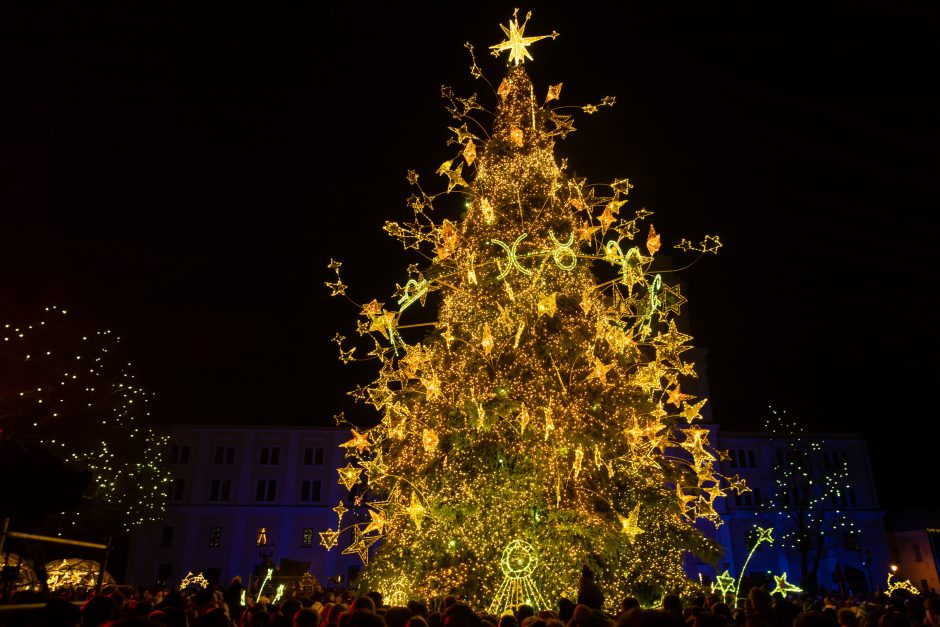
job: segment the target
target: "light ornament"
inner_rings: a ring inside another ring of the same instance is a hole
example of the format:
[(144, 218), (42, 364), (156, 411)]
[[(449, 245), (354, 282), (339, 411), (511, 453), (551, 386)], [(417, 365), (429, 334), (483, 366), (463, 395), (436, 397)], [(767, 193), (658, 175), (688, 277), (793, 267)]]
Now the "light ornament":
[(267, 568), (266, 575), (261, 584), (259, 588), (257, 593), (259, 597), (262, 595), (266, 585), (270, 581), (273, 574), (274, 570), (273, 568)]
[(549, 317), (555, 316), (557, 309), (557, 301), (556, 303), (557, 294), (554, 292), (541, 298), (537, 305), (537, 313), (539, 316), (546, 315)]
[(362, 469), (349, 463), (346, 467), (338, 469), (337, 470), (340, 476), (338, 482), (345, 486), (347, 490), (352, 490), (353, 486), (359, 483)]
[(504, 577), (488, 609), (489, 613), (498, 616), (509, 610), (513, 610), (521, 604), (529, 605), (537, 611), (544, 609), (550, 609), (551, 605), (547, 603), (533, 581), (531, 576), (538, 564), (538, 556), (532, 545), (519, 539), (514, 539), (504, 549), (501, 556), (500, 567)]
[(637, 535), (645, 533), (645, 530), (638, 526), (638, 521), (640, 506), (638, 502), (635, 507), (627, 517), (618, 514), (621, 524), (621, 532), (628, 537), (630, 543), (634, 545)]
[(781, 576), (774, 576), (775, 586), (771, 593), (772, 594), (779, 592), (785, 596), (789, 593), (798, 593), (804, 591), (800, 587), (790, 583), (787, 580), (787, 573), (783, 572)]
[(429, 285), (428, 281), (424, 279), (417, 281), (411, 278), (403, 289), (403, 296), (396, 302), (400, 305), (399, 313), (402, 312), (417, 300), (421, 300), (423, 304), (428, 291)]
[(896, 591), (903, 590), (915, 595), (919, 595), (920, 591), (908, 580), (892, 581), (895, 575), (895, 574), (889, 571), (887, 578), (887, 586), (886, 591), (889, 597)]
[(735, 594), (736, 598), (740, 598), (740, 585), (746, 571), (747, 566), (753, 555), (759, 546), (764, 542), (772, 545), (774, 541), (772, 535), (772, 528), (767, 528), (755, 527), (757, 534), (754, 544), (747, 556), (739, 574), (739, 578), (735, 590)]
[(427, 513), (427, 511), (415, 492), (413, 491), (411, 495), (410, 504), (405, 510), (417, 528), (420, 529), (423, 521)]
[(525, 59), (534, 60), (527, 48), (533, 43), (549, 37), (553, 39), (559, 35), (556, 31), (549, 35), (524, 37), (525, 26), (531, 16), (531, 12), (527, 13), (525, 19), (521, 25), (518, 22), (518, 8), (508, 26), (499, 25), (508, 39), (503, 42), (490, 46), (493, 55), (497, 56), (504, 51), (509, 51), (508, 62), (517, 65), (524, 63)]
[(277, 604), (282, 597), (285, 590), (285, 584), (281, 584), (277, 587), (275, 596), (272, 601), (272, 604)]
[(484, 323), (481, 342), (482, 347), (485, 355), (490, 355), (494, 346), (494, 339), (490, 327), (488, 323)]
[(436, 450), (439, 442), (438, 434), (432, 429), (424, 429), (422, 437), (422, 443), (426, 453), (431, 454)]
[(338, 517), (338, 525), (342, 522), (343, 515), (349, 511), (341, 500), (338, 505), (331, 510), (336, 513)]
[[(355, 449), (358, 454), (361, 455), (364, 449), (369, 448), (371, 445), (367, 437), (355, 429), (351, 429), (352, 439), (349, 440), (340, 444), (340, 447), (348, 449)], [(351, 451), (347, 451), (346, 456), (351, 455)]]
[(728, 570), (726, 570), (721, 574), (716, 577), (715, 589), (716, 589), (725, 595), (736, 590), (736, 582), (734, 577), (730, 575)]
[(338, 544), (339, 530), (327, 530), (319, 532), (320, 538), (320, 545), (324, 547), (326, 550), (330, 550)]
[(208, 586), (208, 581), (201, 572), (195, 576), (190, 570), (187, 575), (182, 579), (179, 588), (180, 590), (184, 590), (191, 586), (197, 586), (205, 590)]

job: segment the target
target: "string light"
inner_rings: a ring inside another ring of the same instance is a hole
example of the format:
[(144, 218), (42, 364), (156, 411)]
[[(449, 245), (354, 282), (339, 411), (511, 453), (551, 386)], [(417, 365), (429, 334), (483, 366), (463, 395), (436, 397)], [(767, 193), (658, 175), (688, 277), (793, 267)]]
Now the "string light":
[[(746, 491), (743, 479), (721, 475), (708, 430), (694, 426), (706, 401), (679, 391), (696, 377), (694, 364), (685, 359), (691, 337), (679, 332), (674, 321), (686, 299), (653, 268), (665, 239), (653, 229), (639, 226), (653, 214), (642, 207), (628, 212), (629, 180), (620, 178), (605, 186), (572, 176), (554, 154), (555, 142), (574, 130), (570, 116), (547, 106), (560, 100), (561, 84), (550, 87), (541, 105), (522, 62), (533, 59), (527, 46), (548, 36), (526, 37), (515, 12), (503, 42), (491, 47), (494, 53), (509, 52), (506, 74), (495, 94), (497, 110), (490, 114), (474, 96), (459, 99), (448, 87), (441, 90), (454, 117), (457, 153), (437, 168), (446, 189), (434, 195), (423, 187), (416, 172), (409, 170), (411, 222), (387, 221), (385, 231), (429, 260), (427, 268), (412, 264), (391, 299), (356, 302), (340, 273), (342, 263), (331, 259), (330, 293), (348, 299), (357, 309), (363, 352), (339, 333), (334, 337), (343, 363), (371, 359), (378, 363), (378, 378), (349, 395), (379, 412), (379, 422), (365, 430), (338, 415), (337, 425), (354, 429), (338, 481), (382, 516), (321, 532), (321, 545), (331, 549), (350, 528), (353, 541), (341, 550), (362, 557), (364, 584), (387, 594), (404, 588), (428, 599), (456, 592), (481, 607), (523, 597), (540, 606), (569, 588), (587, 562), (610, 600), (647, 590), (670, 591), (690, 586), (683, 562), (690, 551), (706, 558), (717, 555), (718, 546), (695, 526), (699, 520), (722, 524), (714, 504), (729, 491)], [(514, 580), (517, 592), (507, 593), (503, 557), (506, 547), (530, 547), (540, 567)], [(458, 196), (464, 213), (459, 221), (439, 217), (441, 200)], [(682, 241), (682, 249), (704, 254), (720, 247), (717, 237), (707, 236), (699, 246)], [(609, 97), (580, 109), (590, 114), (615, 102)], [(491, 128), (483, 140), (468, 128)], [(470, 74), (483, 77), (473, 58)]]

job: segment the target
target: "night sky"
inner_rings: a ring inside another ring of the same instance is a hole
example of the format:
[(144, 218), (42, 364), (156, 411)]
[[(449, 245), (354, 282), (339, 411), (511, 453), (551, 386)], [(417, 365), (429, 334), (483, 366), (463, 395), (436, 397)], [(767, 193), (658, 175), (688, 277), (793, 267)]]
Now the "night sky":
[[(406, 170), (415, 169), (429, 190), (447, 182), (433, 172), (454, 154), (440, 86), (495, 104), (491, 85), (470, 78), (464, 41), (472, 42), (487, 79), (498, 86), (504, 62), (487, 54), (512, 14), (512, 3), (382, 3), (382, 8), (310, 3), (180, 7), (79, 6), (40, 9), (4, 18), (0, 112), (0, 322), (31, 323), (51, 303), (70, 309), (77, 324), (115, 330), (135, 362), (140, 385), (156, 393), (153, 410), (160, 422), (329, 424), (339, 410), (365, 425), (367, 408), (351, 411), (344, 391), (370, 380), (371, 368), (342, 367), (331, 339), (337, 331), (353, 336), (358, 310), (327, 291), (329, 259), (341, 259), (351, 298), (389, 300), (412, 258), (380, 229), (386, 220), (408, 219)], [(611, 14), (607, 3), (535, 3), (526, 35), (560, 32), (559, 38), (536, 43), (527, 67), (538, 92), (563, 81), (561, 105), (582, 105), (615, 95), (616, 107), (576, 118), (577, 131), (555, 149), (574, 172), (600, 184), (627, 176), (635, 186), (628, 207), (647, 207), (665, 246), (715, 233), (725, 246), (684, 273), (694, 344), (707, 349), (712, 415), (726, 429), (759, 429), (771, 405), (799, 419), (810, 430), (859, 432), (868, 438), (883, 505), (891, 507), (918, 499), (935, 457), (936, 418), (929, 402), (937, 373), (936, 244), (940, 154), (936, 61), (940, 56), (940, 11), (928, 4), (852, 3), (777, 4), (778, 10), (690, 3), (667, 12), (637, 5)]]

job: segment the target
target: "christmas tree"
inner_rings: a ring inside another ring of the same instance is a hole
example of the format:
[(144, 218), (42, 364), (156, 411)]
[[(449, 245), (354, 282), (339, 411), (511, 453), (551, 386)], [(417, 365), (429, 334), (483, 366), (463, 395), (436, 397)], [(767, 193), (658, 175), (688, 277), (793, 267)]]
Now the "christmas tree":
[[(414, 263), (389, 304), (373, 300), (361, 306), (358, 332), (379, 365), (377, 378), (351, 395), (378, 410), (380, 421), (368, 428), (353, 428), (339, 477), (364, 510), (358, 519), (340, 502), (337, 527), (320, 532), (322, 546), (359, 554), (366, 563), (361, 585), (387, 593), (435, 598), (447, 594), (465, 595), (474, 605), (498, 611), (522, 601), (541, 607), (561, 594), (571, 595), (586, 564), (612, 604), (629, 594), (652, 598), (690, 583), (683, 565), (688, 553), (713, 559), (718, 548), (694, 525), (699, 518), (719, 524), (714, 502), (730, 489), (747, 490), (740, 479), (719, 476), (700, 411), (706, 401), (683, 392), (680, 384), (696, 376), (694, 365), (682, 359), (691, 339), (674, 322), (685, 300), (678, 286), (664, 280), (655, 263), (662, 242), (652, 225), (640, 227), (652, 212), (641, 209), (622, 217), (632, 185), (624, 178), (602, 186), (568, 174), (554, 154), (555, 142), (574, 130), (571, 116), (549, 105), (560, 99), (561, 84), (551, 86), (540, 100), (524, 68), (532, 43), (558, 34), (526, 37), (517, 13), (503, 30), (507, 40), (490, 48), (496, 56), (508, 51), (507, 71), (494, 96), (498, 103), (487, 134), (482, 119), (489, 114), (475, 96), (460, 98), (444, 88), (459, 153), (437, 169), (447, 179), (446, 190), (430, 195), (411, 171), (413, 222), (387, 222), (385, 231), (430, 259), (424, 267)], [(676, 247), (697, 257), (719, 249), (718, 238), (710, 236), (696, 244), (683, 239)], [(464, 215), (452, 220), (435, 216), (436, 206), (460, 197)], [(357, 349), (337, 334), (341, 361), (357, 360)], [(347, 295), (338, 262), (332, 261), (337, 280), (326, 283), (334, 295)], [(589, 114), (614, 102), (607, 99), (580, 108)], [(414, 315), (433, 306), (436, 317), (424, 323)], [(469, 44), (474, 78), (483, 77)]]

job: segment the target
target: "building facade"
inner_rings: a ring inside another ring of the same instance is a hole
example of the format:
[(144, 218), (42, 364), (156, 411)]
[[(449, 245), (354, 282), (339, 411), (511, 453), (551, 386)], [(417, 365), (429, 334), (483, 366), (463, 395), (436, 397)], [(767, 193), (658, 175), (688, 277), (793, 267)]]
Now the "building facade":
[(224, 585), (237, 575), (246, 583), (265, 575), (268, 567), (311, 572), (324, 587), (342, 585), (356, 575), (361, 564), (358, 554), (343, 554), (337, 549), (328, 552), (320, 543), (319, 531), (337, 528), (338, 514), (334, 509), (341, 503), (350, 510), (343, 519), (348, 523), (358, 510), (349, 491), (338, 483), (336, 469), (345, 464), (341, 443), (351, 438), (349, 430), (320, 428), (217, 426), (167, 426), (161, 428), (171, 436), (168, 454), (173, 476), (165, 518), (159, 522), (143, 525), (133, 532), (125, 582), (132, 585), (177, 584), (189, 573), (201, 573), (212, 584)]

